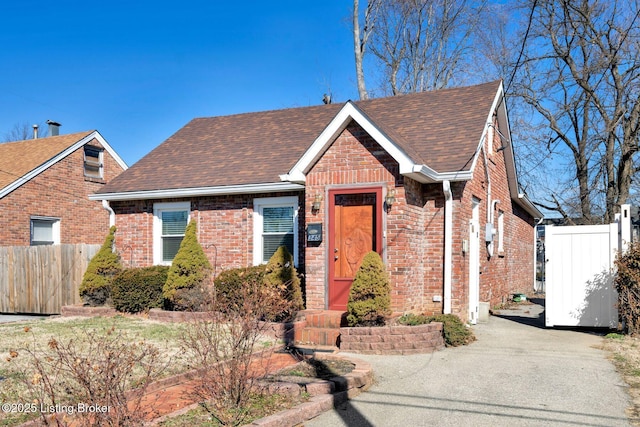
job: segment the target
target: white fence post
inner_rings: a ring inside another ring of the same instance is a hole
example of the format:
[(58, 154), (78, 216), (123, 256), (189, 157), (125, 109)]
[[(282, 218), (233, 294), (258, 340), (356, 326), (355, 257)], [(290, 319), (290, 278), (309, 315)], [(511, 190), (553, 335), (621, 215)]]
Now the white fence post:
[(619, 225), (619, 237), (620, 235), (619, 247), (623, 255), (627, 251), (631, 240), (631, 233), (632, 229), (631, 222), (631, 210), (629, 204), (621, 204), (621, 209)]

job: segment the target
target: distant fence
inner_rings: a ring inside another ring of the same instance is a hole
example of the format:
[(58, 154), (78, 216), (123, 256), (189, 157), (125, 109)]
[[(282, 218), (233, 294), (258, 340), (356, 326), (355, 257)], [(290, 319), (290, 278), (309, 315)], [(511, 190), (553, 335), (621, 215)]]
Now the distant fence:
[(81, 302), (78, 291), (84, 273), (90, 260), (99, 249), (101, 245), (71, 244), (61, 245), (21, 247), (0, 247), (0, 313), (59, 314), (62, 306), (76, 304)]

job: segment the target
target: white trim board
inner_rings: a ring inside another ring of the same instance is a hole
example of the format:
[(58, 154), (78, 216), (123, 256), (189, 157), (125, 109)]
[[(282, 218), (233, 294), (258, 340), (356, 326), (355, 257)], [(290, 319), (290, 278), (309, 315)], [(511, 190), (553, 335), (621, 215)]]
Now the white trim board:
[(126, 164), (117, 154), (98, 131), (93, 131), (81, 139), (44, 163), (28, 172), (0, 190), (0, 199), (14, 191), (51, 167), (94, 139), (96, 139), (104, 148), (124, 170), (129, 169)]

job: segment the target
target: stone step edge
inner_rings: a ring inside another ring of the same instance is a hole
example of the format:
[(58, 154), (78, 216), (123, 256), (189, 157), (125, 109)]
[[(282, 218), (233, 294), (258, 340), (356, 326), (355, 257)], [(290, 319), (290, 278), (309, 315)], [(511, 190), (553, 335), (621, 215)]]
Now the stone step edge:
[[(336, 379), (336, 381), (349, 386), (347, 390), (313, 396), (309, 400), (294, 407), (254, 421), (243, 427), (293, 427), (332, 409), (365, 391), (373, 384), (374, 377), (371, 365), (363, 360), (338, 354), (322, 354), (320, 358), (337, 358), (350, 361), (355, 364), (354, 370), (350, 373)], [(163, 416), (145, 424), (145, 426), (152, 426), (171, 418), (184, 414), (193, 409), (197, 408), (200, 404), (196, 403), (172, 413)]]

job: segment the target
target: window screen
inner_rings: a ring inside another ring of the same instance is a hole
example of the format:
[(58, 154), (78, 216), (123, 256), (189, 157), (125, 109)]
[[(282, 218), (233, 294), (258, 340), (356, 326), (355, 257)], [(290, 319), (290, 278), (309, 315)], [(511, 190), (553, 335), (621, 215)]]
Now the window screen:
[(290, 253), (294, 255), (294, 209), (291, 205), (284, 207), (265, 207), (262, 209), (263, 223), (262, 247), (263, 251), (262, 257), (264, 262), (268, 262), (279, 246), (285, 245)]
[(171, 262), (177, 253), (184, 235), (188, 220), (188, 211), (161, 211), (162, 231), (161, 235), (162, 241), (162, 261)]
[(53, 230), (54, 220), (31, 219), (31, 245), (50, 245), (54, 244)]

